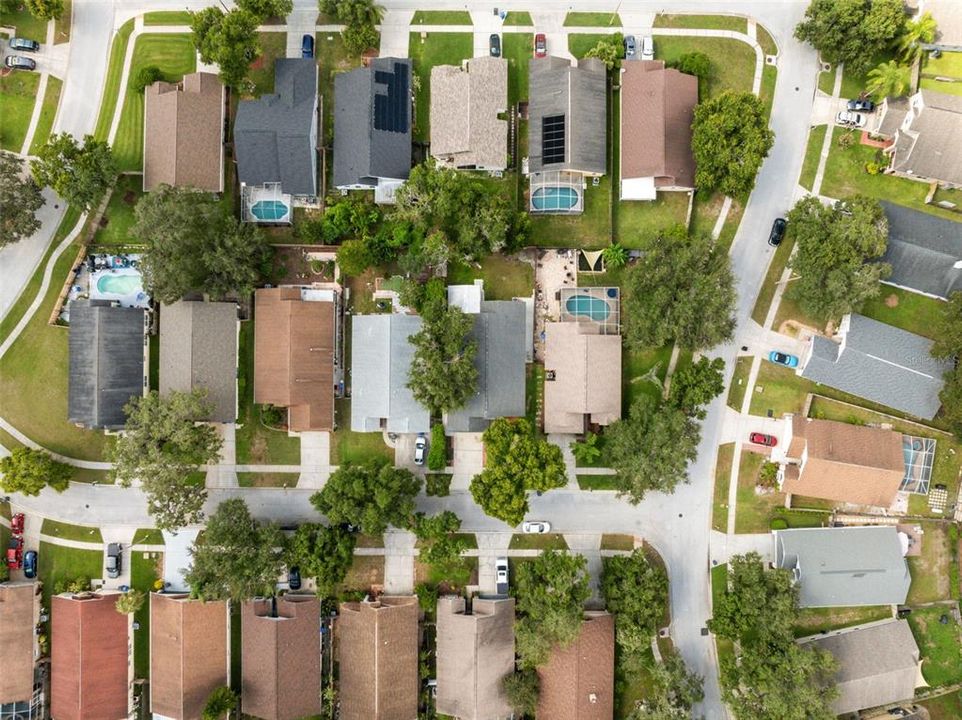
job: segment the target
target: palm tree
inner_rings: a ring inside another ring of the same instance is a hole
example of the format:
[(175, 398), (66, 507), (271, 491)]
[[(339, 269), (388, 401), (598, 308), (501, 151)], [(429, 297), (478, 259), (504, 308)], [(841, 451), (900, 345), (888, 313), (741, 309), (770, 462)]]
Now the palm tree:
[(893, 60), (886, 63), (882, 63), (868, 73), (867, 90), (877, 98), (892, 96), (896, 97), (903, 96), (908, 90), (910, 83), (910, 68)]
[(904, 32), (898, 41), (898, 50), (905, 63), (911, 64), (919, 60), (922, 54), (922, 44), (934, 42), (937, 28), (936, 20), (927, 12), (921, 15), (917, 20), (906, 24)]

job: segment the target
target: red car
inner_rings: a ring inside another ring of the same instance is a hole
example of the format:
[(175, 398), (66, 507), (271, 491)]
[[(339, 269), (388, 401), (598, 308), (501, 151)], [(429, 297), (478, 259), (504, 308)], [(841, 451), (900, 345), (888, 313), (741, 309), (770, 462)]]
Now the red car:
[(536, 59), (546, 57), (546, 37), (544, 33), (539, 33), (535, 35), (534, 42), (534, 51)]
[(12, 570), (22, 568), (23, 542), (21, 537), (12, 537), (7, 550), (7, 555), (6, 559), (8, 569)]
[(777, 440), (776, 436), (755, 432), (751, 432), (749, 438), (751, 443), (769, 447), (773, 447), (777, 445)]
[(23, 513), (16, 513), (11, 520), (11, 533), (14, 535), (22, 535), (24, 528), (24, 523), (25, 517)]

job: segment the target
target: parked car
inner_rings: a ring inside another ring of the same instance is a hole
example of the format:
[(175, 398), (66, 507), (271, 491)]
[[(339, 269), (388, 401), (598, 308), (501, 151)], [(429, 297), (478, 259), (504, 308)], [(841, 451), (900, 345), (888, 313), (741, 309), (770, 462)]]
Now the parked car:
[(19, 569), (22, 565), (22, 551), (23, 543), (22, 538), (16, 536), (11, 538), (8, 545), (6, 558), (8, 570)]
[(641, 56), (642, 60), (654, 60), (654, 43), (652, 35), (648, 35), (643, 37), (641, 45)]
[(313, 34), (304, 34), (302, 38), (302, 45), (301, 50), (302, 54), (302, 58), (314, 58), (314, 44), (315, 42)]
[(636, 41), (634, 35), (629, 35), (624, 37), (624, 42), (625, 58), (630, 59), (634, 57), (636, 53)]
[(528, 534), (542, 534), (550, 532), (551, 526), (549, 522), (545, 521), (525, 521), (522, 525), (522, 532)]
[(118, 578), (122, 572), (122, 546), (117, 543), (108, 543), (106, 566), (107, 577), (113, 579)]
[(489, 52), (491, 57), (501, 57), (501, 43), (500, 34), (494, 33), (489, 36)]
[(37, 564), (38, 558), (37, 551), (31, 550), (25, 553), (23, 557), (23, 570), (26, 578), (31, 579), (35, 578), (37, 574)]
[(855, 112), (873, 113), (875, 109), (875, 104), (872, 100), (865, 98), (860, 98), (858, 99), (853, 99), (848, 101), (847, 106), (847, 110)]
[(497, 594), (507, 595), (509, 586), (509, 569), (507, 557), (498, 557), (495, 562)]
[(769, 360), (774, 363), (790, 368), (797, 368), (799, 363), (798, 357), (777, 351), (771, 351), (769, 355)]
[(836, 123), (843, 126), (863, 128), (866, 124), (867, 120), (864, 116), (858, 113), (847, 111), (840, 111), (836, 117)]
[(9, 47), (14, 50), (30, 52), (37, 52), (40, 48), (40, 43), (34, 40), (23, 38), (15, 37), (10, 39), (9, 43)]
[(301, 589), (301, 578), (299, 570), (299, 567), (295, 566), (288, 569), (288, 588), (295, 591)]
[(777, 438), (772, 435), (756, 432), (751, 432), (749, 438), (751, 443), (768, 447), (773, 447), (777, 445)]
[(536, 58), (541, 58), (546, 57), (547, 53), (546, 48), (546, 37), (544, 33), (536, 33), (534, 40), (534, 54)]
[(36, 69), (36, 62), (32, 59), (16, 55), (8, 55), (4, 60), (5, 67), (12, 69), (31, 70), (31, 71)]
[(427, 444), (426, 439), (423, 433), (420, 433), (417, 438), (415, 444), (415, 449), (414, 460), (415, 464), (420, 466), (424, 464)]
[(768, 241), (769, 245), (776, 247), (780, 244), (783, 238), (787, 224), (787, 221), (783, 218), (778, 218), (774, 221)]
[(23, 513), (17, 513), (12, 516), (11, 521), (11, 533), (14, 535), (22, 535), (24, 528), (24, 523), (25, 517)]

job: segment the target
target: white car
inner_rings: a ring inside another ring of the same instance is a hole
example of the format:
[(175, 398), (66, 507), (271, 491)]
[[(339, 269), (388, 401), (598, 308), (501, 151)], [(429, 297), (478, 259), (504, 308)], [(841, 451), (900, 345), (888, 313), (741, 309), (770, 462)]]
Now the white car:
[(641, 48), (641, 60), (654, 60), (654, 44), (653, 37), (649, 35), (642, 37)]
[(865, 116), (859, 113), (849, 111), (840, 111), (836, 117), (836, 123), (840, 125), (860, 128), (865, 127), (867, 120)]
[(419, 434), (416, 440), (414, 459), (415, 464), (419, 466), (424, 464), (426, 447), (426, 439), (423, 434)]
[(495, 560), (496, 578), (496, 585), (497, 593), (501, 595), (507, 595), (509, 586), (509, 566), (507, 557), (500, 557)]
[(525, 521), (522, 525), (522, 531), (526, 534), (544, 534), (550, 532), (551, 526), (549, 522), (545, 521)]

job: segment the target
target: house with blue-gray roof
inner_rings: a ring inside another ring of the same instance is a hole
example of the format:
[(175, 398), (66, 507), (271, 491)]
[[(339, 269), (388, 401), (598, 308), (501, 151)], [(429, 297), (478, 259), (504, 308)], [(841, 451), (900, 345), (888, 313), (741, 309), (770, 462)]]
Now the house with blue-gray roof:
[(891, 265), (892, 273), (883, 283), (895, 286), (917, 293), (941, 299), (948, 299), (952, 293), (962, 290), (962, 227), (958, 222), (890, 203), (882, 202), (888, 222), (888, 241), (883, 261)]

